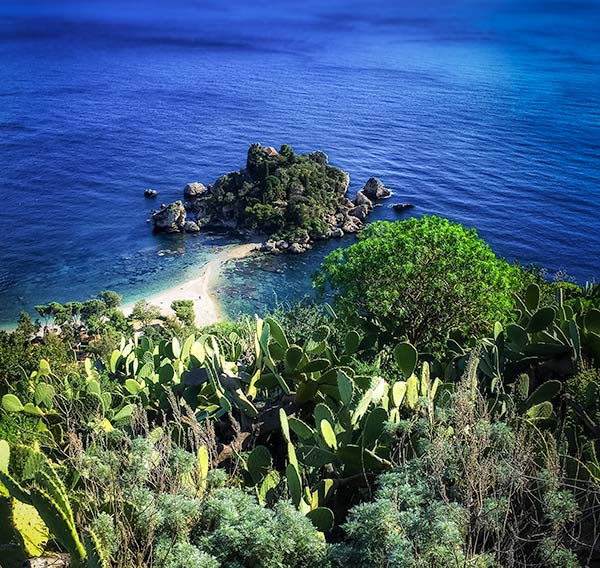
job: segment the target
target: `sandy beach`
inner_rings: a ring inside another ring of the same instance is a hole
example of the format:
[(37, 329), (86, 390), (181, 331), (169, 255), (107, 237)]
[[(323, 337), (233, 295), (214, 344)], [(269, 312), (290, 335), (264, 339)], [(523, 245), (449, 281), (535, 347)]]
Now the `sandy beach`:
[[(214, 294), (213, 287), (222, 267), (226, 262), (246, 257), (258, 248), (256, 243), (249, 243), (225, 248), (219, 255), (204, 266), (201, 274), (196, 278), (146, 298), (149, 303), (158, 306), (163, 316), (175, 316), (170, 306), (174, 300), (193, 300), (196, 319), (195, 322), (198, 327), (207, 326), (225, 319), (223, 314)], [(122, 306), (122, 310), (125, 315), (129, 315), (133, 308), (133, 303)]]

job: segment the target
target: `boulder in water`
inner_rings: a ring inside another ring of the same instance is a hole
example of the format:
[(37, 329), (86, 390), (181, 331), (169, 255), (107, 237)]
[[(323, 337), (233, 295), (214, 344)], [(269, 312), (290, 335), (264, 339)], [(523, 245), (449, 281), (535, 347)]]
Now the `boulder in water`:
[(296, 242), (294, 242), (289, 246), (288, 251), (289, 253), (294, 254), (301, 254), (305, 252), (309, 247), (306, 245), (301, 244)]
[(153, 226), (155, 232), (173, 233), (180, 232), (184, 229), (186, 222), (186, 211), (182, 202), (178, 200), (166, 206), (162, 207), (160, 211), (154, 211), (151, 218)]
[(185, 232), (188, 233), (197, 233), (201, 230), (197, 223), (196, 223), (192, 221), (186, 221), (184, 227)]
[(361, 221), (365, 221), (369, 212), (369, 209), (367, 205), (358, 205), (350, 210), (348, 214), (353, 217), (357, 218)]
[(344, 233), (356, 233), (363, 228), (363, 224), (358, 218), (353, 216), (349, 216), (343, 225), (342, 229)]
[(375, 177), (371, 177), (366, 183), (361, 192), (368, 198), (372, 200), (378, 200), (386, 198), (391, 195), (391, 191), (385, 187), (381, 180)]

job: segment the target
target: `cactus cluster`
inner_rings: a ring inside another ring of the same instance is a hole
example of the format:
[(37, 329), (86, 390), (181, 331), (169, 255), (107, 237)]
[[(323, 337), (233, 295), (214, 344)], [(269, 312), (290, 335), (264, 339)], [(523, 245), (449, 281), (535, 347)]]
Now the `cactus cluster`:
[[(586, 361), (600, 361), (600, 310), (590, 307), (580, 298), (566, 302), (562, 288), (558, 287), (556, 301), (551, 305), (541, 306), (541, 292), (538, 284), (530, 284), (524, 298), (517, 297), (519, 308), (514, 322), (506, 325), (495, 322), (493, 336), (479, 340), (476, 350), (478, 357), (478, 371), (481, 378), (481, 386), (495, 398), (496, 409), (504, 414), (516, 405), (516, 410), (531, 420), (551, 420), (556, 417), (553, 402), (557, 402), (564, 393), (563, 385), (567, 378), (575, 374), (580, 365)], [(471, 348), (461, 346), (456, 341), (450, 340), (448, 346), (453, 358), (446, 371), (446, 376), (454, 380), (464, 371), (472, 352)], [(529, 392), (530, 385), (537, 387), (523, 399), (523, 392)], [(517, 394), (516, 398), (511, 397), (511, 392)]]
[[(415, 373), (418, 365), (418, 353), (410, 343), (401, 343), (394, 350), (394, 357), (408, 379), (391, 384), (382, 378), (358, 375), (349, 367), (328, 361), (331, 368), (315, 371), (319, 375), (295, 384), (301, 385), (310, 380), (318, 386), (312, 389), (312, 409), (290, 417), (280, 408), (280, 424), (282, 436), (287, 447), (287, 465), (284, 472), (290, 497), (299, 510), (307, 515), (320, 530), (330, 530), (334, 521), (333, 512), (325, 506), (328, 502), (335, 501), (337, 491), (350, 480), (362, 477), (367, 484), (371, 476), (392, 467), (391, 454), (394, 445), (393, 426), (399, 423), (404, 413), (421, 412), (433, 420), (434, 402), (441, 391), (442, 381), (438, 378), (431, 380), (428, 362), (421, 362), (419, 378)], [(356, 347), (360, 342), (354, 337), (346, 343)], [(292, 364), (287, 360), (287, 377), (294, 378), (289, 372)], [(265, 459), (262, 463), (268, 470), (269, 462)], [(263, 483), (271, 480), (265, 475)]]
[(47, 435), (52, 442), (61, 445), (65, 443), (65, 426), (58, 408), (68, 406), (78, 413), (87, 422), (87, 426), (95, 430), (110, 431), (114, 424), (127, 422), (132, 415), (135, 405), (130, 397), (103, 387), (102, 377), (88, 357), (82, 362), (85, 374), (83, 380), (73, 380), (68, 376), (60, 376), (52, 371), (49, 363), (44, 358), (40, 361), (38, 370), (31, 373), (27, 380), (27, 390), (28, 401), (23, 402), (17, 394), (7, 393), (2, 397), (1, 406), (4, 411), (14, 413), (22, 413), (37, 419), (37, 432), (41, 435)]
[(22, 550), (11, 550), (12, 558), (6, 557), (2, 559), (11, 562), (21, 559), (24, 555), (39, 556), (43, 553), (50, 533), (69, 554), (72, 567), (107, 568), (108, 561), (93, 532), (88, 530), (81, 539), (76, 528), (72, 507), (65, 487), (57, 472), (56, 466), (47, 460), (44, 454), (34, 449), (26, 448), (19, 448), (25, 457), (20, 482), (10, 473), (11, 455), (9, 443), (1, 439), (0, 444), (0, 494), (9, 495), (14, 530), (18, 532), (23, 546)]
[[(441, 401), (468, 367), (467, 377), (488, 397), (487, 404), (495, 417), (525, 419), (529, 426), (557, 429), (562, 425), (560, 409), (565, 400), (564, 376), (572, 376), (582, 361), (598, 360), (600, 353), (600, 310), (565, 300), (560, 292), (554, 305), (541, 306), (539, 287), (531, 285), (512, 324), (496, 324), (492, 335), (467, 348), (450, 339), (448, 346), (452, 355), (444, 373), (441, 363), (404, 340), (381, 350), (374, 372), (361, 373), (357, 360), (373, 360), (373, 345), (382, 338), (352, 330), (347, 333), (341, 349), (332, 348), (331, 329), (322, 324), (297, 344), (291, 342), (281, 325), (273, 317), (256, 318), (246, 341), (235, 332), (225, 336), (206, 334), (156, 341), (144, 336), (121, 341), (104, 367), (86, 358), (83, 364), (84, 373), (78, 383), (57, 376), (45, 359), (26, 381), (26, 387), (3, 396), (2, 409), (39, 418), (39, 432), (49, 432), (58, 446), (66, 444), (59, 403), (67, 399), (74, 407), (87, 409), (87, 428), (102, 434), (127, 425), (136, 408), (143, 408), (154, 426), (178, 404), (189, 406), (198, 421), (209, 421), (222, 427), (230, 421), (249, 435), (228, 453), (240, 465), (243, 484), (262, 505), (273, 506), (284, 496), (324, 534), (332, 530), (349, 509), (356, 494), (367, 495), (377, 475), (394, 467), (398, 454), (422, 456), (417, 437), (400, 439), (400, 432), (409, 432), (414, 424), (432, 432)], [(16, 466), (7, 443), (0, 441), (0, 490), (4, 491), (0, 504), (12, 521), (9, 529), (12, 555), (40, 554), (51, 537), (70, 553), (73, 565), (107, 566), (107, 555), (93, 532), (78, 530), (65, 487), (55, 467), (36, 449), (16, 449), (26, 455), (25, 466)], [(198, 498), (206, 494), (210, 451), (200, 445), (194, 472), (181, 479), (182, 486)], [(585, 465), (590, 477), (600, 480), (600, 469), (593, 446)], [(588, 430), (600, 434), (596, 416), (581, 415)], [(222, 452), (219, 447), (212, 462), (218, 466)], [(592, 386), (589, 396), (598, 398), (597, 385)], [(155, 433), (158, 427), (147, 435), (151, 445)], [(544, 368), (543, 380), (536, 372)]]

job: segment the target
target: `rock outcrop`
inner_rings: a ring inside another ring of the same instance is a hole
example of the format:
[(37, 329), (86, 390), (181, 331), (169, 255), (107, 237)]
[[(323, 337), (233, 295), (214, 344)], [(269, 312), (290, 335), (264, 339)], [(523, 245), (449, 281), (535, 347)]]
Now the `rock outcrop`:
[(349, 174), (329, 164), (328, 156), (320, 150), (304, 155), (295, 154), (290, 146), (284, 145), (278, 150), (254, 144), (249, 147), (246, 168), (223, 175), (211, 185), (194, 182), (187, 184), (182, 192), (185, 203), (178, 201), (153, 212), (151, 220), (155, 231), (171, 233), (176, 232), (196, 233), (204, 229), (267, 235), (268, 239), (261, 247), (262, 252), (299, 254), (309, 249), (314, 242), (356, 233), (362, 229), (373, 206), (373, 201), (389, 196), (391, 192), (376, 178), (369, 179), (354, 201), (348, 198), (350, 179)]
[(198, 198), (205, 194), (208, 190), (204, 184), (197, 182), (191, 182), (185, 186), (183, 193), (185, 201), (190, 201)]
[(366, 205), (369, 209), (373, 209), (373, 204), (371, 200), (361, 191), (358, 191), (356, 197), (355, 202), (357, 206), (360, 205)]
[(380, 200), (388, 197), (391, 195), (391, 191), (385, 187), (383, 183), (379, 179), (375, 177), (371, 177), (366, 183), (362, 190), (362, 192), (365, 196), (371, 200)]
[(180, 232), (184, 229), (186, 222), (186, 218), (187, 212), (182, 202), (178, 200), (168, 205), (164, 206), (163, 205), (159, 211), (153, 211), (151, 219), (153, 226), (155, 232), (173, 233)]
[(365, 225), (357, 218), (352, 216), (348, 216), (341, 229), (346, 233), (352, 234), (356, 233), (362, 229)]
[(289, 253), (294, 254), (301, 254), (310, 248), (311, 248), (310, 245), (304, 245), (300, 243), (294, 242), (289, 246), (288, 251)]
[(367, 205), (357, 205), (348, 211), (348, 215), (356, 218), (364, 222), (366, 219), (369, 212), (369, 209)]
[(186, 233), (197, 233), (201, 230), (197, 223), (196, 223), (192, 221), (186, 221), (184, 225), (184, 229)]

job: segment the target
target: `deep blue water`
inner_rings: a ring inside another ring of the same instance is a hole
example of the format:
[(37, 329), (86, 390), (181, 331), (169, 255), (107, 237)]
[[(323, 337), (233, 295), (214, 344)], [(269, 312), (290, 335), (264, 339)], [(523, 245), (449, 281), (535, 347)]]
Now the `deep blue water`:
[[(146, 187), (160, 190), (159, 202), (175, 200), (187, 181), (213, 182), (221, 173), (243, 166), (247, 145), (256, 141), (275, 146), (289, 142), (297, 151), (326, 150), (332, 163), (350, 172), (353, 193), (373, 174), (394, 190), (396, 199), (416, 203), (415, 215), (436, 213), (475, 227), (500, 255), (526, 263), (537, 263), (552, 272), (563, 269), (582, 283), (599, 275), (600, 231), (600, 6), (599, 2), (510, 0), (418, 3), (414, 2), (264, 1), (75, 2), (2, 0), (0, 8), (0, 324), (12, 323), (20, 310), (53, 300), (83, 299), (105, 288), (115, 289), (132, 299), (190, 277), (224, 239), (205, 237), (153, 237), (146, 222), (151, 204), (141, 196)], [(229, 270), (221, 294), (232, 309), (253, 309), (273, 300), (299, 296), (309, 290), (309, 276), (330, 244), (304, 257), (269, 261), (269, 270)], [(396, 219), (388, 201), (372, 218)], [(159, 256), (165, 248), (181, 254)]]

